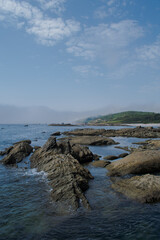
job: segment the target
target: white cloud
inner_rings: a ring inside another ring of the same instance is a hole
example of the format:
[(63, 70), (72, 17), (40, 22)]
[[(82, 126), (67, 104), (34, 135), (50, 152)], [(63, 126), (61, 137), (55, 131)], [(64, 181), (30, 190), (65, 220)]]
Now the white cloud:
[(142, 47), (138, 49), (137, 48), (137, 52), (138, 58), (139, 58), (145, 61), (153, 61), (160, 60), (160, 36), (158, 36), (157, 40), (153, 43), (149, 45), (145, 45)]
[(42, 44), (53, 45), (55, 42), (56, 41), (63, 39), (64, 37), (68, 37), (74, 32), (79, 31), (79, 23), (76, 22), (72, 20), (63, 21), (61, 18), (52, 19), (48, 18), (46, 19), (33, 19), (31, 22), (31, 26), (27, 28), (26, 32), (27, 31), (30, 34), (34, 34)]
[(76, 65), (78, 66), (73, 66), (72, 70), (73, 69), (77, 74), (78, 72), (78, 76), (80, 74), (83, 78), (87, 78), (88, 76), (93, 77), (93, 76), (96, 77), (103, 77), (103, 72), (102, 74), (97, 66), (89, 65)]
[(14, 17), (19, 18), (23, 18), (27, 20), (27, 19), (40, 18), (42, 17), (42, 13), (41, 12), (38, 8), (34, 7), (28, 3), (24, 1), (19, 2), (14, 0), (0, 0), (0, 12), (5, 15), (6, 14), (10, 14)]
[[(70, 36), (75, 32), (79, 31), (80, 27), (80, 24), (72, 19), (64, 20), (61, 18), (50, 18), (45, 15), (45, 13), (36, 7), (24, 1), (8, 0), (0, 0), (0, 14), (2, 14), (3, 18), (1, 16), (0, 20), (6, 20), (8, 23), (8, 18), (13, 20), (12, 24), (15, 23), (17, 28), (24, 27), (25, 31), (30, 34), (33, 34), (39, 42), (45, 45), (52, 45), (56, 43), (56, 41), (63, 39), (64, 37), (68, 37)], [(47, 6), (54, 4), (55, 4), (55, 10), (57, 5), (65, 1), (56, 0), (58, 1), (46, 1)]]
[(138, 24), (136, 21), (129, 20), (125, 20), (117, 23), (107, 24), (99, 24), (99, 25), (95, 27), (85, 28), (85, 29), (82, 35), (69, 41), (67, 44), (67, 51), (70, 53), (74, 54), (75, 56), (79, 56), (83, 57), (87, 59), (93, 60), (97, 58), (104, 58), (110, 61), (111, 61), (110, 57), (114, 57), (114, 58), (118, 57), (119, 59), (119, 55), (120, 53), (122, 59), (127, 54), (126, 50), (128, 45), (129, 45), (137, 39), (143, 36), (143, 30)]
[(110, 6), (114, 4), (115, 2), (115, 0), (109, 0), (108, 2), (107, 0), (107, 5)]
[(94, 13), (95, 18), (103, 19), (107, 17), (107, 12), (105, 6), (102, 6), (98, 8)]
[(54, 13), (59, 13), (65, 10), (64, 5), (64, 3), (67, 1), (65, 0), (37, 0), (37, 3), (38, 1), (41, 5), (42, 9), (46, 10), (50, 10), (56, 12)]
[(94, 13), (94, 17), (101, 19), (109, 17), (107, 18), (112, 19), (124, 19), (128, 14), (128, 6), (133, 4), (132, 1), (128, 0), (104, 0), (104, 5), (99, 7)]

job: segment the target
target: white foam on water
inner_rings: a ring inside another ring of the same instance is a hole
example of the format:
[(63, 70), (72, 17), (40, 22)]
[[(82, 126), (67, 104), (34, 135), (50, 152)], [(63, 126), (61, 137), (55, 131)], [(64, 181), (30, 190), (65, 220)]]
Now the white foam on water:
[(33, 177), (33, 176), (38, 177), (39, 177), (43, 180), (47, 181), (47, 173), (43, 171), (38, 172), (36, 168), (32, 168), (34, 169), (16, 169), (18, 176), (19, 174), (24, 177), (28, 176)]
[(26, 176), (43, 176), (41, 177), (46, 179), (47, 175), (47, 173), (43, 171), (38, 172), (36, 168), (32, 168), (34, 169), (27, 169), (24, 174)]

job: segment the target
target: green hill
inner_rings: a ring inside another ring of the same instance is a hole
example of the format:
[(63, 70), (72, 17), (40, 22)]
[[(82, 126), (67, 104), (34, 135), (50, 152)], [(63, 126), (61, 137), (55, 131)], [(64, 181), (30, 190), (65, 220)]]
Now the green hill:
[(83, 123), (96, 125), (109, 124), (123, 124), (140, 123), (160, 123), (160, 113), (149, 112), (131, 111), (126, 111), (128, 112), (124, 112), (102, 116), (90, 118), (85, 119)]

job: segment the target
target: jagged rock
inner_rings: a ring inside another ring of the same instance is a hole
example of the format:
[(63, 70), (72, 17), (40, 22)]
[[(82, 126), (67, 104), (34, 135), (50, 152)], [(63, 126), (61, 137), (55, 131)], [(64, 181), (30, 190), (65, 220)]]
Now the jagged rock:
[(8, 154), (2, 159), (2, 162), (5, 164), (13, 164), (21, 162), (24, 158), (30, 155), (30, 154), (33, 150), (32, 146), (25, 141), (23, 143), (23, 141), (19, 143), (17, 143), (10, 149)]
[(122, 159), (116, 161), (107, 166), (108, 171), (109, 171), (108, 175), (111, 176), (121, 176), (129, 174), (140, 174), (151, 173), (160, 171), (160, 151), (146, 150), (148, 151), (143, 151), (137, 152), (139, 151), (134, 152), (127, 156)]
[(94, 154), (94, 160), (96, 161), (100, 160), (101, 156), (96, 154)]
[(12, 150), (13, 146), (9, 146), (11, 147), (5, 149), (4, 151), (0, 151), (0, 156), (5, 156), (3, 155), (10, 154), (8, 153)]
[(71, 144), (90, 145), (96, 146), (111, 145), (118, 144), (118, 143), (111, 139), (107, 137), (101, 136), (73, 136), (75, 137), (70, 137), (64, 138), (62, 139), (70, 141)]
[(129, 179), (125, 179), (117, 180), (112, 184), (112, 188), (117, 191), (132, 199), (137, 200), (143, 203), (148, 203), (159, 202), (160, 200), (160, 176), (156, 176), (149, 174), (145, 174), (147, 175), (139, 176), (135, 176)]
[[(82, 201), (83, 206), (89, 209), (90, 207), (89, 203), (85, 196), (83, 192), (88, 189), (88, 183), (89, 179), (93, 179), (93, 178), (89, 171), (82, 166), (71, 154), (64, 154), (56, 153), (54, 145), (47, 143), (43, 147), (39, 149), (34, 152), (30, 159), (32, 168), (37, 168), (38, 171), (44, 171), (48, 174), (48, 178), (53, 189), (51, 195), (54, 201), (66, 202), (73, 207), (72, 208), (76, 210), (79, 206)], [(61, 150), (57, 147), (57, 152)], [(63, 148), (64, 152), (69, 149), (64, 149)], [(48, 144), (49, 148), (45, 148)], [(49, 141), (51, 144), (51, 139)], [(53, 146), (52, 148), (49, 146)], [(54, 144), (54, 139), (53, 142)], [(61, 145), (62, 147), (62, 142)]]
[(90, 164), (93, 165), (95, 167), (100, 167), (104, 168), (105, 167), (111, 163), (110, 161), (100, 160), (99, 161), (95, 161)]
[(54, 137), (50, 137), (44, 145), (43, 148), (44, 151), (49, 151), (47, 150), (53, 149), (57, 146), (56, 142), (56, 138)]
[(25, 140), (24, 140), (16, 142), (12, 145), (14, 145), (25, 142), (26, 143), (31, 144), (31, 140), (27, 140), (29, 139)]
[(81, 163), (89, 162), (93, 160), (94, 159), (94, 155), (93, 154), (89, 149), (88, 147), (84, 147), (77, 144), (70, 144), (70, 142), (68, 141), (64, 141), (62, 140), (56, 141), (56, 138), (52, 136), (48, 140), (42, 148), (43, 148), (43, 152), (44, 151), (52, 150), (53, 154), (70, 154), (75, 158)]
[(38, 146), (34, 146), (34, 150), (36, 150), (42, 147)]

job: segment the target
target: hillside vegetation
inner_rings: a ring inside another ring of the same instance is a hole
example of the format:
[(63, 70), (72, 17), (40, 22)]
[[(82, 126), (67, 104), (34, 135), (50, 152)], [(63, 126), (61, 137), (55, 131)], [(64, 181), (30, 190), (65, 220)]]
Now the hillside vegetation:
[(84, 122), (84, 123), (89, 124), (123, 124), (140, 123), (160, 123), (160, 113), (148, 112), (130, 111), (126, 111), (128, 112), (124, 112), (102, 116), (90, 118), (85, 119)]

